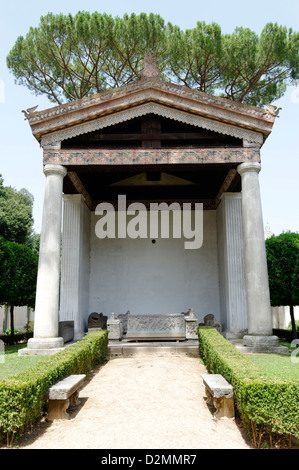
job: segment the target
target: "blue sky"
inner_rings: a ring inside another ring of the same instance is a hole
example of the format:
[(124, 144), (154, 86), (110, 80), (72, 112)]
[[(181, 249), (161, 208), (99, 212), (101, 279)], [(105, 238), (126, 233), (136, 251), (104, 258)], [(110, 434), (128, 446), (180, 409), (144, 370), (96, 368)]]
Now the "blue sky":
[[(53, 106), (46, 97), (36, 96), (24, 87), (16, 85), (13, 77), (6, 67), (6, 57), (19, 35), (26, 35), (30, 27), (38, 25), (40, 17), (50, 11), (54, 13), (74, 14), (80, 10), (105, 12), (114, 16), (121, 16), (125, 13), (155, 13), (161, 15), (164, 19), (185, 29), (194, 27), (197, 21), (215, 22), (220, 25), (224, 33), (230, 33), (238, 26), (248, 27), (259, 34), (267, 22), (276, 22), (299, 31), (299, 0), (253, 0), (249, 2), (242, 2), (235, 0), (214, 0), (204, 1), (186, 0), (179, 2), (167, 0), (136, 1), (124, 2), (113, 0), (103, 2), (90, 0), (82, 0), (41, 2), (36, 0), (16, 1), (0, 0), (0, 124), (0, 169), (5, 185), (10, 185), (18, 189), (26, 188), (34, 195), (34, 208), (33, 212), (36, 232), (40, 233), (44, 186), (44, 177), (42, 169), (42, 150), (32, 134), (28, 122), (24, 121), (22, 110), (38, 104), (40, 110)], [(282, 107), (279, 118), (275, 122), (272, 133), (262, 148), (262, 168), (260, 179), (264, 221), (276, 235), (287, 230), (299, 232), (299, 87), (290, 86), (283, 98), (272, 104)]]

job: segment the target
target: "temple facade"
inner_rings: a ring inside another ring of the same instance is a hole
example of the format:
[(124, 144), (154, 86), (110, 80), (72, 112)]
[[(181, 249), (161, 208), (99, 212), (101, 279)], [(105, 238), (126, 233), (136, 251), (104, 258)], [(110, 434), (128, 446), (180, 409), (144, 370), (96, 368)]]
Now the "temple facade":
[[(75, 339), (80, 339), (86, 333), (88, 316), (93, 312), (119, 315), (128, 312), (139, 315), (155, 314), (159, 315), (185, 312), (192, 308), (199, 324), (207, 314), (213, 314), (227, 337), (272, 338), (272, 327), (259, 179), (261, 167), (261, 147), (270, 134), (276, 117), (260, 108), (234, 102), (163, 81), (153, 63), (149, 62), (135, 83), (45, 110), (25, 113), (33, 134), (43, 149), (45, 188), (35, 313), (34, 338), (28, 342), (28, 352), (58, 351), (64, 344), (58, 333), (59, 321), (74, 320)], [(168, 217), (166, 225), (162, 221), (163, 215)]]

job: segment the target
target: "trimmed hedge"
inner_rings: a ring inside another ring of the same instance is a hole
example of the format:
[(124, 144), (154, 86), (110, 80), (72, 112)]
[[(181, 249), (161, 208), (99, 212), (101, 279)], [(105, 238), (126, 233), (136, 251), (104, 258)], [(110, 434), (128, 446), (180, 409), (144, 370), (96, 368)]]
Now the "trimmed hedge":
[(107, 353), (108, 339), (108, 332), (105, 330), (96, 330), (83, 338), (81, 341), (67, 347), (62, 351), (46, 358), (33, 367), (15, 377), (0, 381), (0, 440), (5, 440), (7, 444), (11, 443), (15, 435), (19, 436), (35, 422), (40, 419), (47, 404), (47, 389), (58, 380), (68, 375), (75, 374), (87, 373), (96, 365), (104, 361)]
[[(273, 329), (273, 335), (275, 335), (279, 338), (286, 341), (290, 343), (293, 341), (293, 335), (292, 330), (280, 329)], [(297, 328), (297, 333), (299, 333), (298, 329)]]
[(243, 422), (252, 435), (253, 440), (256, 445), (263, 432), (292, 436), (299, 438), (299, 382), (266, 377), (246, 356), (239, 351), (213, 327), (199, 327), (198, 330), (200, 354), (209, 372), (223, 375), (234, 387), (235, 404)]
[[(33, 333), (31, 332), (26, 332), (20, 333), (20, 332), (14, 334), (14, 344), (21, 343), (19, 342), (25, 341), (27, 342), (29, 338), (31, 338), (33, 337)], [(0, 340), (4, 342), (7, 345), (11, 344), (10, 343), (10, 335), (8, 335), (2, 334), (4, 335), (0, 335)]]

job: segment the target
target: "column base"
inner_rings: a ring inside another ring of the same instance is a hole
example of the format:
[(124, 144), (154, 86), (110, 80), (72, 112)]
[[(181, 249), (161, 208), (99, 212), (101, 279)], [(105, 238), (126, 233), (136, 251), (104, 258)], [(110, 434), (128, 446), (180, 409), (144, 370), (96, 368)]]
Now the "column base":
[(53, 338), (31, 338), (28, 340), (27, 347), (18, 351), (18, 356), (29, 355), (51, 355), (55, 354), (64, 350), (64, 341), (62, 337), (57, 337)]
[(248, 330), (242, 329), (244, 330), (231, 331), (233, 330), (226, 330), (222, 332), (222, 335), (228, 340), (242, 340), (243, 336), (248, 334)]
[(74, 333), (74, 337), (73, 340), (74, 342), (81, 341), (84, 337), (86, 334), (87, 333), (82, 331), (78, 331)]
[(285, 346), (280, 346), (278, 337), (273, 335), (269, 336), (263, 335), (265, 336), (259, 335), (245, 335), (243, 338), (243, 346), (244, 352), (270, 353), (274, 353), (285, 354), (289, 352), (288, 348)]

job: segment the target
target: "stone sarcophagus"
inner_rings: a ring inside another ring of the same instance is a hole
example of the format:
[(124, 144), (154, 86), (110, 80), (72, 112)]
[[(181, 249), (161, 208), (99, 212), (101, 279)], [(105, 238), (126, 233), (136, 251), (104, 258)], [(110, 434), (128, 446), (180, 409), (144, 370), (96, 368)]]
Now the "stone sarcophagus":
[(185, 319), (184, 314), (150, 315), (133, 315), (129, 314), (127, 320), (127, 331), (126, 338), (133, 340), (185, 340), (186, 336)]

